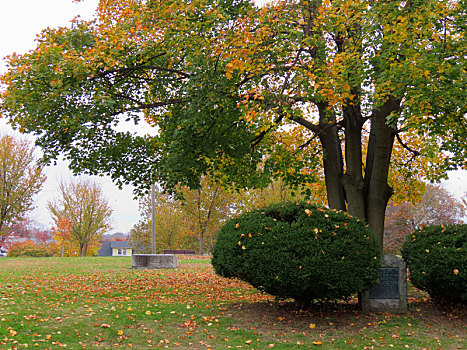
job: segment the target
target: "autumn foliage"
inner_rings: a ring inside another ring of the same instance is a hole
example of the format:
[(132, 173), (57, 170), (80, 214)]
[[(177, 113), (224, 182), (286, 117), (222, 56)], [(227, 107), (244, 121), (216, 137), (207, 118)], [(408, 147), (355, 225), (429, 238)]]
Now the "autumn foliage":
[(8, 252), (8, 257), (51, 257), (57, 255), (58, 248), (55, 243), (43, 244), (37, 244), (29, 240), (22, 242), (17, 242), (12, 244)]
[(237, 277), (268, 293), (283, 298), (292, 298), (300, 304), (308, 304), (317, 299), (335, 299), (348, 297), (371, 286), (376, 281), (379, 263), (379, 251), (376, 240), (364, 223), (346, 213), (327, 209), (304, 202), (296, 203), (292, 202), (274, 205), (267, 208), (246, 213), (237, 218), (231, 220), (220, 230), (213, 254), (212, 262), (216, 272), (225, 277)]
[(0, 242), (3, 243), (6, 239), (18, 226), (25, 218), (25, 214), (33, 209), (33, 201), (34, 197), (40, 190), (46, 178), (34, 155), (34, 147), (28, 140), (0, 134)]
[(112, 212), (109, 202), (105, 197), (99, 185), (88, 181), (81, 180), (67, 184), (63, 183), (59, 184), (60, 196), (56, 201), (50, 201), (47, 206), (56, 225), (56, 230), (59, 234), (58, 241), (62, 243), (65, 240), (74, 246), (74, 250), (82, 256), (94, 255), (98, 249), (100, 236), (111, 229), (110, 219)]
[(385, 250), (394, 253), (398, 253), (408, 234), (424, 226), (461, 224), (464, 216), (467, 214), (467, 193), (462, 198), (458, 199), (442, 187), (428, 184), (425, 193), (421, 196), (420, 200), (414, 203), (404, 202), (401, 203), (391, 202), (386, 210), (385, 233)]
[[(231, 215), (233, 199), (233, 194), (210, 179), (204, 177), (201, 181), (201, 187), (192, 191), (188, 187), (182, 186), (178, 189), (182, 199), (167, 193), (156, 193), (155, 203), (156, 219), (156, 233), (157, 251), (161, 252), (165, 249), (196, 249), (201, 256), (206, 251), (211, 251), (219, 228)], [(151, 206), (150, 195), (140, 199), (140, 211), (142, 218), (133, 228), (130, 232), (130, 240), (136, 243), (140, 252), (149, 252), (151, 245)]]
[[(118, 184), (131, 183), (140, 190), (147, 190), (151, 183), (157, 182), (170, 190), (181, 184), (195, 188), (203, 175), (214, 174), (223, 182), (243, 187), (263, 185), (273, 177), (282, 178), (293, 184), (312, 183), (318, 173), (324, 177), (328, 205), (366, 221), (382, 247), (385, 209), (394, 191), (405, 193), (414, 176), (437, 180), (449, 170), (467, 166), (466, 129), (466, 2), (453, 0), (387, 1), (341, 0), (293, 0), (271, 1), (260, 8), (253, 1), (197, 0), (106, 0), (100, 2), (93, 21), (76, 20), (67, 28), (48, 28), (39, 35), (37, 48), (23, 55), (13, 55), (8, 58), (8, 70), (2, 77), (0, 112), (22, 131), (35, 134), (48, 162), (63, 154), (75, 172), (110, 175)], [(136, 123), (149, 122), (148, 134), (141, 136), (125, 130), (124, 120)], [(415, 157), (421, 166), (413, 166)]]
[(72, 238), (72, 227), (70, 222), (68, 219), (60, 217), (57, 220), (56, 226), (52, 228), (53, 237), (58, 244), (59, 248), (59, 253), (61, 257), (68, 256), (77, 256), (79, 251), (79, 245)]
[(443, 303), (460, 303), (467, 304), (467, 225), (462, 224), (458, 225), (443, 225), (424, 227), (408, 235), (407, 239), (402, 248), (402, 252), (403, 258), (407, 261), (410, 273), (410, 279), (414, 286), (429, 293), (432, 298)]

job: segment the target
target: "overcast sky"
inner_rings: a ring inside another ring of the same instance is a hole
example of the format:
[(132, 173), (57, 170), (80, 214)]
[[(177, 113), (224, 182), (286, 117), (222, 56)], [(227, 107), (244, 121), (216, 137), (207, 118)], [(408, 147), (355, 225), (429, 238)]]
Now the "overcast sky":
[[(0, 7), (0, 33), (2, 33), (0, 40), (0, 74), (5, 71), (4, 57), (15, 52), (20, 54), (34, 48), (36, 35), (44, 28), (49, 27), (67, 26), (74, 17), (79, 15), (84, 19), (91, 18), (98, 4), (98, 0), (84, 0), (79, 3), (72, 3), (72, 0), (1, 0)], [(127, 186), (121, 191), (114, 185), (108, 177), (96, 177), (92, 179), (101, 185), (114, 210), (112, 232), (128, 232), (139, 219), (138, 208), (138, 202), (133, 199), (132, 187)], [(43, 189), (36, 198), (36, 208), (32, 214), (33, 218), (39, 222), (50, 227), (52, 223), (46, 208), (46, 202), (58, 196), (57, 182), (69, 180), (72, 176), (65, 163), (60, 161), (57, 166), (52, 166), (45, 168), (48, 179)], [(458, 197), (467, 191), (467, 179), (466, 172), (459, 171), (450, 173), (450, 180), (444, 183), (445, 187)], [(11, 128), (0, 118), (0, 133), (12, 133)]]

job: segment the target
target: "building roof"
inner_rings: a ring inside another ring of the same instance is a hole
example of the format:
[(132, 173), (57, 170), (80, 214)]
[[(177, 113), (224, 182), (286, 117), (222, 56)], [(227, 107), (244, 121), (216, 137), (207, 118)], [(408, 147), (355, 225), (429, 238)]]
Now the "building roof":
[(98, 256), (112, 256), (112, 254), (111, 241), (104, 241), (103, 243), (102, 241), (101, 247), (97, 252)]
[(110, 247), (113, 248), (132, 248), (129, 243), (128, 241), (111, 241), (111, 243)]

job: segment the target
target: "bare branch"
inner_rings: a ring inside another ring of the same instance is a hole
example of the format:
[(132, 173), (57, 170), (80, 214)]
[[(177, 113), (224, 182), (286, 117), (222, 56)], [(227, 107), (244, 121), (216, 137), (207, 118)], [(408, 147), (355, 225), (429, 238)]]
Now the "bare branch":
[(411, 148), (405, 143), (404, 143), (399, 134), (400, 133), (396, 133), (396, 137), (399, 143), (403, 148), (407, 150), (413, 154), (413, 158), (420, 155), (420, 152)]
[(138, 104), (138, 106), (131, 108), (126, 109), (117, 111), (111, 114), (112, 115), (116, 115), (127, 112), (144, 110), (147, 109), (167, 106), (175, 104), (179, 104), (185, 102), (185, 100), (181, 98), (167, 99), (169, 100), (152, 103), (142, 103), (128, 96), (123, 95), (119, 94), (116, 94), (115, 96), (127, 99), (134, 102)]

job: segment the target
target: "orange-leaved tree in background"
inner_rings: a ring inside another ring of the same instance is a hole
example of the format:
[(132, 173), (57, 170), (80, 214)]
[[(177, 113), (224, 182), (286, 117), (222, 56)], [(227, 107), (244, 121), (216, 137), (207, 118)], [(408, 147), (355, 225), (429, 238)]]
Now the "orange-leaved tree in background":
[(55, 240), (60, 248), (60, 253), (62, 257), (67, 256), (77, 256), (79, 251), (79, 246), (76, 246), (75, 242), (72, 240), (72, 236), (71, 232), (72, 228), (71, 223), (67, 218), (59, 217), (56, 222), (56, 226), (52, 228), (52, 233)]

